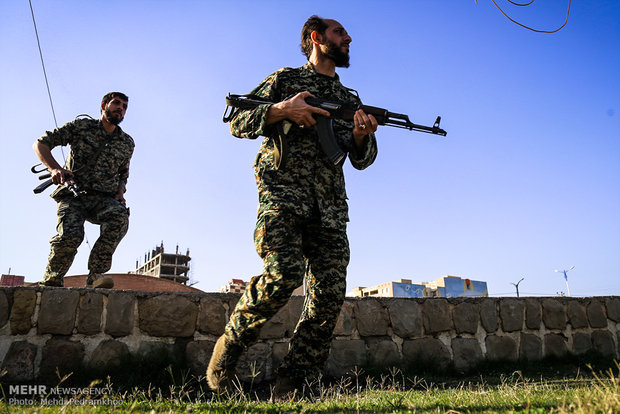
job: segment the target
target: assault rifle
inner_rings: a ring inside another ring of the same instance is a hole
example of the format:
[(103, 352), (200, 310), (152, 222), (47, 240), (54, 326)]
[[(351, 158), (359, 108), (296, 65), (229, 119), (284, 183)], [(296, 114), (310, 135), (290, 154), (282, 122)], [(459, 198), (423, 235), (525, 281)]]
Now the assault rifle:
[[(32, 190), (36, 194), (41, 193), (53, 184), (51, 177), (51, 173), (47, 173), (39, 176), (39, 180), (43, 180), (47, 178), (48, 179)], [(79, 197), (80, 195), (84, 194), (84, 191), (80, 191), (79, 188), (75, 182), (69, 184), (64, 184), (67, 188), (75, 197)], [(31, 168), (31, 172), (36, 174), (42, 172), (49, 171), (45, 168), (38, 171), (36, 167), (42, 164), (36, 164)], [(69, 180), (73, 176), (67, 177)]]
[[(315, 126), (319, 139), (320, 144), (324, 152), (334, 164), (339, 164), (346, 155), (339, 146), (333, 131), (332, 119), (336, 118), (351, 121), (356, 111), (361, 109), (367, 114), (372, 114), (380, 125), (384, 125), (437, 135), (446, 136), (447, 132), (440, 128), (441, 116), (437, 117), (432, 127), (412, 123), (407, 115), (390, 112), (383, 108), (346, 102), (332, 101), (315, 97), (309, 97), (304, 100), (309, 105), (326, 110), (330, 113), (330, 117), (319, 116)], [(251, 109), (262, 104), (272, 104), (274, 103), (255, 95), (237, 95), (229, 93), (226, 99), (227, 106), (223, 118), (223, 122), (229, 122), (236, 114), (239, 109)]]

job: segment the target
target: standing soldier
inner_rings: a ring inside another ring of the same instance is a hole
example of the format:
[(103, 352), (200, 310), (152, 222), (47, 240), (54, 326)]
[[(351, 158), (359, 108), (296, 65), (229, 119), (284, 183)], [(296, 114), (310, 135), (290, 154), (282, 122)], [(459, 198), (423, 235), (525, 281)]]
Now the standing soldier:
[[(338, 21), (312, 16), (305, 22), (301, 35), (301, 47), (309, 62), (300, 68), (282, 68), (265, 79), (251, 94), (275, 103), (260, 105), (253, 109), (239, 111), (231, 120), (231, 133), (237, 137), (253, 139), (260, 135), (265, 136), (254, 164), (259, 196), (258, 218), (254, 236), (257, 251), (264, 261), (263, 274), (252, 278), (232, 314), (223, 334), (216, 343), (207, 371), (207, 379), (211, 388), (217, 391), (230, 391), (235, 375), (235, 366), (242, 351), (256, 341), (261, 327), (288, 301), (294, 289), (300, 286), (306, 275), (306, 298), (301, 316), (289, 345), (289, 351), (277, 373), (275, 392), (280, 395), (301, 388), (305, 380), (315, 378), (322, 370), (328, 356), (333, 330), (345, 296), (347, 267), (350, 255), (346, 229), (348, 214), (342, 161), (336, 165), (322, 152), (314, 126), (316, 122), (315, 116), (329, 116), (329, 112), (306, 104), (305, 99), (310, 96), (359, 104), (360, 100), (352, 91), (341, 84), (335, 68), (349, 66), (349, 45), (352, 39)], [(355, 113), (354, 122), (333, 119), (334, 132), (341, 149), (346, 152), (354, 168), (361, 170), (373, 163), (378, 152), (374, 133), (377, 128), (377, 120), (360, 110)], [(282, 142), (278, 132), (283, 130), (281, 121), (289, 128)]]
[[(133, 139), (118, 126), (125, 116), (129, 98), (121, 92), (110, 92), (103, 97), (101, 104), (101, 116), (99, 120), (83, 118), (72, 121), (53, 131), (48, 131), (34, 143), (33, 148), (38, 157), (51, 173), (52, 183), (60, 185), (51, 195), (58, 204), (58, 213), (57, 235), (50, 240), (51, 250), (43, 280), (39, 285), (63, 287), (63, 278), (71, 265), (84, 236), (84, 220), (100, 225), (100, 236), (93, 246), (88, 263), (89, 274), (86, 283), (86, 287), (111, 288), (115, 285), (113, 279), (102, 275), (111, 268), (112, 255), (127, 231), (129, 213), (124, 197), (129, 170), (129, 164), (135, 145)], [(71, 150), (65, 167), (61, 167), (51, 153), (51, 149), (59, 145), (71, 145)]]

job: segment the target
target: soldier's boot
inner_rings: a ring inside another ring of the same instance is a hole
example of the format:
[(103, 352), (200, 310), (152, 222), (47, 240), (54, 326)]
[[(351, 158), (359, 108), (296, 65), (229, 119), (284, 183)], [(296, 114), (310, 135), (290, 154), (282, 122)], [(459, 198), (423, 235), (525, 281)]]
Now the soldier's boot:
[(63, 278), (44, 278), (44, 280), (39, 282), (38, 283), (39, 286), (56, 287), (64, 287), (64, 282)]
[(96, 273), (90, 273), (87, 278), (86, 285), (87, 288), (97, 288), (112, 289), (114, 286), (114, 281), (111, 277)]
[(278, 374), (273, 390), (273, 398), (280, 400), (292, 398), (296, 395), (301, 395), (303, 387), (303, 382), (286, 375)]
[(243, 351), (243, 346), (228, 340), (224, 334), (217, 341), (214, 347), (212, 355), (206, 373), (207, 381), (211, 389), (214, 391), (222, 393), (232, 392), (234, 389), (234, 380), (236, 379), (235, 370), (238, 360)]

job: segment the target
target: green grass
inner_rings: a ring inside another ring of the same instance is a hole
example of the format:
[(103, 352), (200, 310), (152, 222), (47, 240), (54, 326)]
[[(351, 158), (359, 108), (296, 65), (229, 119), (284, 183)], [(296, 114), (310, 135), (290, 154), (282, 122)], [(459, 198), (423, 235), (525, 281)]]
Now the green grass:
[[(518, 370), (509, 375), (497, 374), (465, 378), (409, 377), (395, 369), (387, 375), (367, 376), (360, 370), (350, 377), (330, 384), (314, 383), (304, 395), (297, 395), (276, 402), (270, 398), (270, 388), (266, 385), (245, 385), (244, 391), (229, 396), (211, 393), (201, 379), (174, 378), (170, 369), (171, 383), (167, 388), (135, 388), (116, 391), (112, 383), (91, 382), (91, 387), (108, 387), (112, 392), (103, 398), (119, 401), (120, 405), (26, 405), (9, 405), (5, 396), (0, 404), (0, 412), (50, 413), (123, 412), (208, 412), (231, 413), (257, 412), (264, 413), (336, 413), (340, 412), (361, 413), (468, 413), (475, 412), (572, 413), (620, 413), (620, 365), (616, 362), (614, 367), (598, 371), (591, 368), (567, 377), (561, 373), (552, 379), (548, 376), (535, 378)], [(95, 401), (95, 397), (73, 396), (84, 404)], [(7, 387), (2, 387), (3, 396)]]

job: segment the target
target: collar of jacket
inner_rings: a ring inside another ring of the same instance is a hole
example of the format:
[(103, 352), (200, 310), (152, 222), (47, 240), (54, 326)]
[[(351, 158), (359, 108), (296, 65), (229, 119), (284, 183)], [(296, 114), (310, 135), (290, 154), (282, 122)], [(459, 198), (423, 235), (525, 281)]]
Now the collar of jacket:
[(123, 131), (119, 125), (116, 125), (116, 126), (113, 132), (109, 132), (104, 128), (103, 123), (101, 119), (97, 119), (97, 122), (98, 126), (106, 135), (116, 137), (121, 137), (123, 133)]
[(339, 76), (337, 72), (333, 77), (319, 73), (315, 70), (315, 69), (311, 62), (307, 62), (303, 67), (302, 65), (302, 70), (301, 75), (307, 77), (312, 76), (316, 76), (323, 77), (323, 78), (335, 81), (339, 81)]

